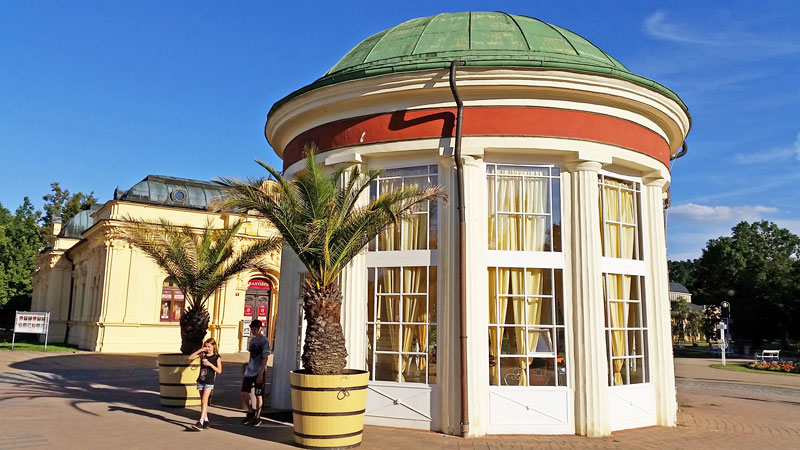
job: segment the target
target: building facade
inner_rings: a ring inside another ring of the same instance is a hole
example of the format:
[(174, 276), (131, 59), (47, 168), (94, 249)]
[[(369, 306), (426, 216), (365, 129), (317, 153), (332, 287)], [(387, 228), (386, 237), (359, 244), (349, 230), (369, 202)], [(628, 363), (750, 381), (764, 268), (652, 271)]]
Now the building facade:
[[(67, 342), (86, 350), (105, 352), (177, 352), (180, 345), (179, 319), (184, 307), (183, 295), (163, 270), (141, 251), (120, 239), (120, 228), (130, 218), (157, 221), (163, 218), (180, 225), (222, 227), (243, 218), (246, 222), (236, 239), (242, 242), (273, 236), (275, 231), (267, 222), (253, 217), (219, 213), (209, 210), (209, 201), (221, 194), (217, 185), (208, 182), (150, 175), (127, 191), (116, 191), (113, 200), (78, 214), (61, 228), (55, 227), (52, 244), (40, 253), (34, 275), (32, 310), (51, 312), (50, 340)], [(275, 252), (264, 259), (268, 273), (242, 273), (227, 283), (209, 299), (207, 306), (211, 319), (208, 336), (217, 340), (221, 352), (237, 352), (244, 348), (243, 323), (258, 317), (269, 325), (270, 338), (274, 340), (279, 284), (280, 253)]]
[[(670, 336), (670, 314), (663, 206), (670, 179), (670, 159), (681, 147), (691, 125), (688, 110), (680, 98), (666, 87), (639, 76), (577, 34), (532, 18), (501, 13), (471, 12), (414, 19), (361, 41), (320, 79), (280, 100), (271, 109), (264, 132), (290, 175), (302, 168), (303, 146), (311, 141), (320, 148), (319, 158), (332, 168), (352, 165), (385, 170), (369, 195), (408, 184), (439, 184), (448, 191), (451, 201), (428, 204), (409, 220), (380, 235), (347, 269), (341, 279), (345, 298), (342, 319), (349, 352), (348, 367), (371, 371), (366, 423), (461, 433), (459, 258), (457, 184), (454, 157), (457, 112), (453, 89), (463, 98), (462, 145), (466, 255), (466, 344), (469, 436), (508, 433), (606, 435), (615, 430), (654, 425), (675, 426), (677, 408)], [(288, 371), (297, 368), (303, 326), (299, 303), (303, 267), (292, 253), (284, 250), (281, 262), (282, 283), (272, 399), (273, 407), (291, 408)]]

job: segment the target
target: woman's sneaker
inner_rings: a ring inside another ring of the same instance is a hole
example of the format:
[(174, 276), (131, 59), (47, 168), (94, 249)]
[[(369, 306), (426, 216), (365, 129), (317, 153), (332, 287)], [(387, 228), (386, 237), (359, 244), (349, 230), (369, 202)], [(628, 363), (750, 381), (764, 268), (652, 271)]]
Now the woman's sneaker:
[(202, 421), (198, 421), (198, 422), (192, 425), (192, 429), (199, 431), (203, 429), (204, 428), (204, 424)]
[(211, 421), (207, 420), (203, 423), (202, 428), (205, 429), (210, 429), (210, 422)]

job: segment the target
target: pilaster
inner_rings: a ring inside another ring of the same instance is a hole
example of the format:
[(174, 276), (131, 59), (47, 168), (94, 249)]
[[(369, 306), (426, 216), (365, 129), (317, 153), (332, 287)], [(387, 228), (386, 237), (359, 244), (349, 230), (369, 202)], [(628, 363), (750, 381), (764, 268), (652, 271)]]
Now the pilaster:
[(591, 436), (605, 436), (610, 434), (608, 387), (608, 365), (606, 355), (603, 293), (601, 267), (601, 249), (598, 173), (602, 165), (598, 162), (578, 160), (567, 163), (564, 175), (564, 184), (569, 193), (569, 204), (564, 209), (565, 241), (571, 247), (566, 249), (566, 271), (571, 279), (571, 294), (567, 299), (571, 304), (568, 310), (571, 314), (571, 326), (567, 327), (571, 338), (573, 383), (575, 406), (575, 425), (577, 434)]
[(663, 191), (667, 181), (661, 177), (643, 178), (642, 199), (642, 228), (647, 231), (643, 235), (643, 245), (647, 270), (645, 287), (647, 319), (649, 332), (650, 364), (650, 381), (654, 388), (657, 424), (661, 426), (675, 426), (677, 422), (677, 405), (672, 348), (668, 273), (663, 206)]

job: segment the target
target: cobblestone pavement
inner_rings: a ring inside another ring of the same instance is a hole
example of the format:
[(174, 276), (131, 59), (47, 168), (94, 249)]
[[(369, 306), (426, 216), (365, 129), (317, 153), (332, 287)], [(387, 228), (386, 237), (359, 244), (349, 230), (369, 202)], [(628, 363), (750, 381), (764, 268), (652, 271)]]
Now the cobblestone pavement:
[[(260, 448), (292, 448), (292, 432), (285, 413), (272, 413), (258, 429), (239, 425), (238, 384), (244, 355), (223, 355), (226, 370), (220, 377), (210, 413), (213, 429), (201, 432), (192, 432), (190, 426), (199, 415), (193, 409), (167, 409), (159, 406), (154, 355), (110, 355), (89, 353), (61, 354), (14, 351), (0, 354), (0, 449), (73, 448), (90, 449), (113, 448), (240, 448), (256, 446)], [(486, 438), (463, 439), (435, 433), (366, 426), (363, 448), (476, 449), (676, 449), (699, 448), (709, 449), (800, 448), (800, 377), (734, 372), (708, 368), (712, 360), (676, 359), (676, 375), (678, 386), (679, 426), (674, 428), (655, 427), (618, 432), (604, 438), (588, 438), (576, 436), (494, 436)]]

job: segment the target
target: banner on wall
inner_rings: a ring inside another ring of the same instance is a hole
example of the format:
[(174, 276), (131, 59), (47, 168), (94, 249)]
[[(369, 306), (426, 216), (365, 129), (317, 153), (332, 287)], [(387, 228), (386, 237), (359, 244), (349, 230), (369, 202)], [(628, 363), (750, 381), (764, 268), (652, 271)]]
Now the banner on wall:
[(244, 308), (244, 316), (247, 317), (252, 317), (253, 311), (253, 305), (245, 305)]
[(269, 284), (267, 280), (261, 279), (253, 279), (249, 281), (248, 289), (252, 289), (271, 290), (271, 286)]

